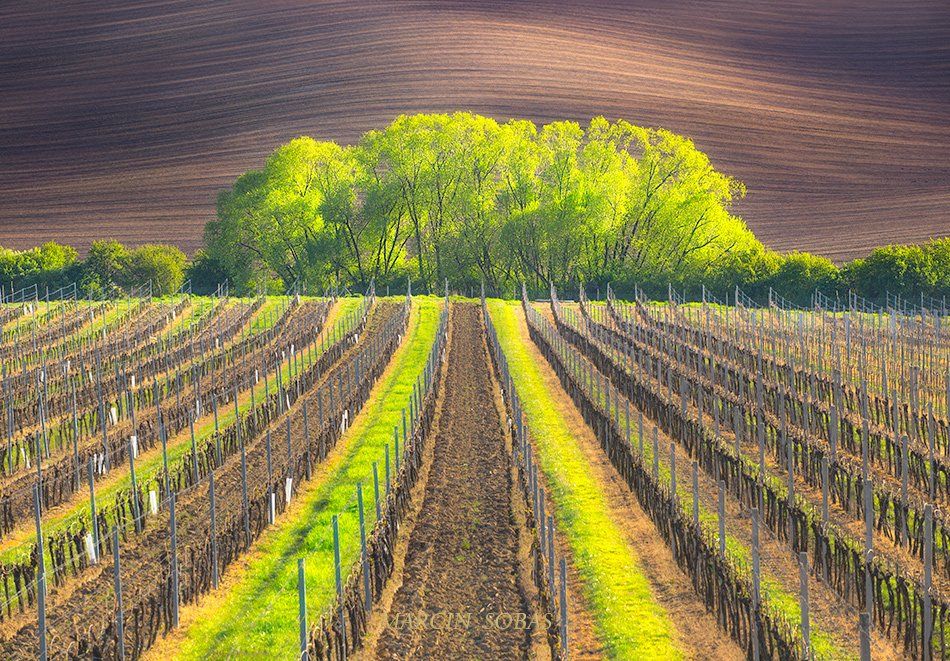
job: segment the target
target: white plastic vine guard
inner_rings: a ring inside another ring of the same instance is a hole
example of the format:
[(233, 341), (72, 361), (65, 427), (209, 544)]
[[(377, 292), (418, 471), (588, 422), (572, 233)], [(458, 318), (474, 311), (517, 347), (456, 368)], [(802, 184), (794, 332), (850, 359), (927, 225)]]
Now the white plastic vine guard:
[(97, 564), (98, 560), (96, 550), (92, 533), (86, 533), (84, 540), (84, 544), (87, 556), (89, 560), (90, 564)]

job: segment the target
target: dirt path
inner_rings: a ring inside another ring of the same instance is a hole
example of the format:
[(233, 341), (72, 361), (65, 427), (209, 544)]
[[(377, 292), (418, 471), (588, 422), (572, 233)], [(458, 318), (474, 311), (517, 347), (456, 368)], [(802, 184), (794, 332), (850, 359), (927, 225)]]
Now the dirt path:
[(530, 645), (529, 629), (507, 622), (509, 618), (531, 622), (532, 614), (519, 580), (519, 530), (512, 513), (510, 473), (501, 420), (493, 400), (490, 368), (483, 344), (477, 306), (463, 303), (453, 310), (446, 393), (435, 442), (433, 462), (420, 513), (410, 537), (405, 564), (404, 581), (396, 593), (376, 654), (377, 658), (402, 659), (415, 657), (442, 658), (527, 658)]

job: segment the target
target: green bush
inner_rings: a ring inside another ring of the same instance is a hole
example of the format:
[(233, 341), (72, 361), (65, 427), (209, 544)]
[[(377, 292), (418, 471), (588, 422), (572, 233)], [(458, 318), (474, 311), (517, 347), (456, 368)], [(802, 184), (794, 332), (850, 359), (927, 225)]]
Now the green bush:
[(40, 287), (40, 296), (44, 295), (46, 288), (54, 290), (76, 279), (77, 273), (77, 251), (71, 247), (53, 242), (48, 242), (40, 246), (24, 251), (17, 251), (0, 248), (0, 282), (7, 291), (12, 285), (16, 290), (36, 284)]
[(870, 300), (883, 304), (887, 293), (904, 297), (913, 302), (922, 295), (939, 299), (950, 294), (950, 237), (918, 245), (892, 245), (876, 248), (866, 258), (853, 260), (842, 268), (842, 279), (844, 285)]
[(220, 286), (228, 281), (228, 275), (224, 267), (204, 250), (198, 250), (187, 267), (185, 273), (185, 278), (191, 280), (192, 292), (198, 295), (209, 295), (214, 293)]
[(812, 294), (816, 289), (831, 296), (839, 288), (840, 272), (837, 266), (827, 258), (802, 252), (792, 252), (782, 257), (777, 269), (771, 274), (763, 279), (759, 285), (760, 290), (770, 288), (786, 299), (800, 305), (810, 305)]
[(184, 253), (175, 246), (160, 244), (145, 244), (131, 251), (121, 274), (121, 279), (126, 288), (145, 287), (150, 281), (153, 294), (157, 296), (169, 295), (177, 292), (183, 284), (187, 259)]

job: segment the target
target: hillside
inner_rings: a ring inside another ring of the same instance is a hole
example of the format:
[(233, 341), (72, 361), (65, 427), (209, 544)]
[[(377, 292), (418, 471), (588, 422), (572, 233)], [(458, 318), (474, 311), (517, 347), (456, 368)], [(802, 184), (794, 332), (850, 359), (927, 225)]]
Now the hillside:
[(764, 242), (778, 249), (806, 249), (840, 259), (892, 241), (918, 241), (950, 233), (950, 103), (950, 7), (941, 1), (825, 3), (793, 0), (774, 7), (749, 0), (705, 3), (645, 1), (632, 9), (619, 2), (576, 2), (569, 9), (552, 2), (268, 2), (180, 2), (158, 0), (108, 6), (104, 3), (7, 3), (0, 12), (0, 246), (27, 247), (51, 238), (83, 247), (107, 235), (129, 242), (172, 241), (191, 251), (200, 245), (202, 224), (214, 214), (214, 196), (238, 174), (258, 164), (278, 144), (300, 133), (347, 142), (405, 112), (465, 109), (502, 118), (520, 116), (540, 121), (568, 118), (582, 121), (599, 114), (664, 127), (693, 137), (718, 168), (746, 182), (750, 194), (735, 207)]

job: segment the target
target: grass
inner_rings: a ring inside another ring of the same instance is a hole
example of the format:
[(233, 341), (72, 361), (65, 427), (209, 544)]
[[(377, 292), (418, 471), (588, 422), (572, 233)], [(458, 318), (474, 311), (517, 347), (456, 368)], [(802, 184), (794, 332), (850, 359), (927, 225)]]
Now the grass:
[(249, 330), (251, 333), (258, 332), (271, 328), (279, 318), (279, 310), (286, 305), (290, 298), (286, 296), (268, 296), (264, 303), (252, 319)]
[(490, 301), (489, 308), (533, 437), (538, 461), (547, 481), (555, 507), (558, 526), (566, 536), (582, 579), (598, 633), (612, 658), (681, 658), (682, 654), (673, 637), (674, 628), (668, 614), (655, 599), (649, 582), (641, 570), (636, 552), (626, 543), (619, 523), (610, 517), (606, 494), (575, 440), (565, 420), (560, 414), (553, 394), (546, 388), (542, 374), (530, 351), (528, 338), (520, 332), (518, 302)]
[(402, 408), (406, 405), (414, 383), (420, 375), (435, 338), (442, 299), (415, 296), (409, 331), (371, 398), (312, 481), (303, 486), (291, 508), (274, 527), (265, 532), (242, 567), (225, 579), (230, 582), (206, 599), (188, 615), (179, 640), (171, 641), (156, 656), (177, 652), (178, 658), (199, 659), (255, 655), (264, 658), (295, 658), (298, 641), (297, 557), (306, 557), (307, 616), (312, 624), (329, 606), (336, 595), (331, 524), (333, 514), (338, 514), (343, 571), (351, 567), (359, 555), (359, 537), (356, 484), (363, 483), (367, 528), (375, 521), (372, 479), (374, 462), (378, 462), (382, 491), (384, 479), (384, 449), (392, 443), (394, 426), (401, 425)]

